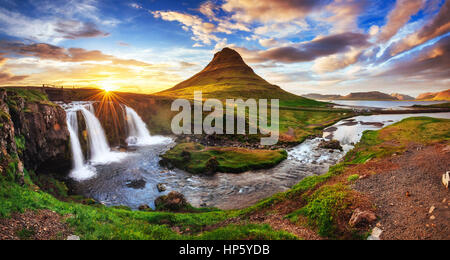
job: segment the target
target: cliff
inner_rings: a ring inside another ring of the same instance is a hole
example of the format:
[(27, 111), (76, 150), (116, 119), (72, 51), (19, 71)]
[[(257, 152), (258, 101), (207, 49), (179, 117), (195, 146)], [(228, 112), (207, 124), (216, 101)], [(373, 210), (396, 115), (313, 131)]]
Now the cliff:
[(20, 169), (23, 174), (23, 168), (34, 171), (45, 170), (58, 169), (59, 171), (70, 168), (70, 156), (69, 134), (66, 123), (65, 111), (60, 107), (48, 101), (47, 96), (37, 91), (21, 89), (0, 89), (0, 148), (2, 157), (0, 159), (0, 174), (9, 178), (13, 177), (10, 173), (15, 171), (11, 168)]

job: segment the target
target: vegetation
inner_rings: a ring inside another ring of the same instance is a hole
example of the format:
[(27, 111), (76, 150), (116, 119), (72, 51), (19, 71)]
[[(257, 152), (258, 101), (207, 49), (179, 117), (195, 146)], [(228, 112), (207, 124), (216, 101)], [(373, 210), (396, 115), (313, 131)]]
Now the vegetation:
[(170, 163), (179, 168), (195, 174), (200, 174), (220, 172), (231, 173), (238, 173), (250, 170), (263, 169), (272, 167), (276, 165), (287, 158), (287, 152), (283, 150), (255, 150), (240, 148), (205, 147), (201, 144), (189, 143), (178, 144), (178, 145), (164, 154), (162, 155), (163, 161)]
[(22, 98), (27, 102), (40, 102), (49, 101), (47, 95), (44, 93), (38, 90), (22, 88), (7, 88), (7, 91), (16, 95)]
[(419, 108), (450, 108), (450, 102), (445, 103), (436, 104), (428, 105), (415, 105), (412, 107)]
[[(357, 177), (347, 173), (348, 167), (355, 162), (364, 163), (369, 154), (371, 158), (379, 158), (390, 155), (392, 152), (381, 152), (381, 146), (389, 151), (393, 147), (389, 144), (396, 140), (401, 146), (409, 142), (432, 143), (449, 139), (450, 120), (426, 118), (410, 118), (376, 132), (370, 131), (364, 133), (363, 139), (342, 163), (330, 168), (326, 175), (307, 177), (287, 192), (277, 194), (245, 210), (225, 211), (214, 209), (203, 210), (192, 213), (146, 212), (131, 211), (126, 207), (113, 207), (109, 208), (99, 204), (85, 205), (74, 202), (64, 202), (45, 192), (37, 190), (31, 179), (38, 183), (43, 181), (25, 171), (26, 184), (22, 187), (6, 177), (0, 177), (0, 218), (9, 217), (12, 212), (23, 212), (27, 209), (37, 210), (42, 209), (48, 209), (65, 216), (67, 221), (74, 230), (75, 234), (80, 235), (84, 239), (224, 239), (228, 240), (243, 239), (296, 239), (296, 237), (283, 231), (274, 231), (270, 226), (250, 224), (218, 225), (229, 219), (238, 217), (242, 219), (253, 213), (270, 209), (277, 204), (288, 202), (299, 203), (297, 209), (285, 216), (298, 225), (307, 225), (314, 228), (322, 236), (338, 239), (342, 231), (338, 225), (338, 220), (343, 212), (353, 203), (358, 203), (354, 193), (348, 186), (348, 180), (353, 180)], [(32, 235), (31, 230), (20, 230), (20, 237), (26, 239)], [(205, 148), (191, 144), (186, 144), (192, 151), (196, 150), (201, 152)], [(13, 177), (17, 169), (17, 163), (11, 163), (9, 170)], [(352, 233), (352, 237), (363, 238), (367, 230), (363, 230), (360, 235)], [(65, 197), (64, 187), (57, 193)], [(218, 226), (205, 232), (205, 227)]]

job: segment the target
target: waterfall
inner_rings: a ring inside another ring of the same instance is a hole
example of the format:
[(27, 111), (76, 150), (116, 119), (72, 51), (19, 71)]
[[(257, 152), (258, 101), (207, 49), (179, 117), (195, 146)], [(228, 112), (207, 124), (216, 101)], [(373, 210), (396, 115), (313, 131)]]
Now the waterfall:
[(85, 120), (89, 146), (90, 152), (90, 162), (94, 164), (105, 164), (119, 161), (124, 158), (127, 154), (116, 152), (112, 152), (107, 140), (105, 133), (102, 127), (100, 122), (94, 113), (95, 113), (94, 107), (90, 104), (87, 110), (85, 107), (81, 107), (80, 110)]
[(78, 135), (78, 126), (77, 111), (67, 111), (67, 123), (68, 129), (70, 136), (71, 147), (73, 158), (73, 169), (70, 174), (71, 177), (77, 180), (85, 180), (91, 178), (95, 175), (95, 169), (84, 164), (84, 159)]
[[(97, 165), (106, 164), (119, 161), (126, 157), (127, 153), (113, 152), (110, 148), (104, 131), (99, 120), (95, 115), (95, 110), (93, 104), (86, 104), (76, 103), (66, 107), (67, 124), (70, 136), (71, 147), (73, 160), (73, 169), (70, 174), (71, 177), (79, 181), (90, 179), (96, 175), (96, 169), (90, 165)], [(90, 151), (90, 158), (86, 164), (85, 162), (78, 134), (78, 123), (77, 112), (80, 111), (85, 121), (89, 147)]]
[(133, 145), (140, 146), (151, 145), (165, 142), (169, 140), (168, 138), (160, 136), (151, 136), (151, 135), (146, 125), (142, 119), (137, 113), (136, 111), (129, 107), (125, 106), (126, 115), (126, 119), (128, 127), (128, 136), (127, 140), (128, 145)]

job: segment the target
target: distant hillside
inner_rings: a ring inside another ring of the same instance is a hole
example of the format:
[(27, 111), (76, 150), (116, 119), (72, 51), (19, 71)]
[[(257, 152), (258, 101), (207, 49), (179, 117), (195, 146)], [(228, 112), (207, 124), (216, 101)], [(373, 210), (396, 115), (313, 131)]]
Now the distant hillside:
[(397, 98), (385, 93), (380, 92), (376, 91), (372, 91), (374, 92), (362, 92), (352, 93), (346, 96), (340, 97), (339, 100), (398, 100)]
[(311, 93), (311, 94), (302, 95), (303, 97), (311, 99), (320, 100), (333, 100), (338, 99), (342, 97), (341, 95), (327, 95)]
[(393, 93), (392, 95), (391, 93), (391, 96), (396, 98), (397, 99), (402, 101), (411, 100), (415, 100), (415, 98), (411, 96), (397, 93)]
[(421, 94), (415, 99), (420, 100), (430, 100), (434, 98), (437, 94), (437, 93), (428, 92), (426, 93)]
[(420, 95), (415, 99), (419, 100), (423, 100), (436, 101), (450, 101), (450, 89), (440, 92), (435, 92), (437, 93), (430, 92), (424, 93)]
[(261, 99), (280, 99), (280, 105), (285, 106), (325, 106), (325, 103), (320, 102), (304, 98), (285, 91), (279, 87), (271, 84), (256, 74), (244, 61), (238, 52), (228, 48), (226, 48), (215, 54), (213, 59), (203, 70), (186, 81), (182, 82), (170, 89), (157, 93), (156, 95), (182, 98), (193, 99), (194, 91), (203, 91), (203, 98), (215, 98), (220, 100), (242, 98), (246, 99), (250, 98)]
[(344, 96), (338, 95), (333, 95), (315, 94), (315, 93), (304, 95), (302, 96), (304, 97), (317, 100), (414, 100), (415, 98), (407, 95), (395, 93), (390, 95), (382, 92), (375, 91), (373, 92), (364, 92), (352, 93), (348, 95)]

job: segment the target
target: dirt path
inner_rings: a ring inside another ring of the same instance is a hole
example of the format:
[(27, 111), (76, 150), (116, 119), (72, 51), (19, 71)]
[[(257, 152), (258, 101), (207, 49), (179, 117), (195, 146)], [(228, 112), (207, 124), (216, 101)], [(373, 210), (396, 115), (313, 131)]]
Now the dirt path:
[(353, 188), (370, 196), (377, 208), (377, 215), (381, 218), (380, 222), (383, 233), (380, 239), (393, 240), (446, 240), (450, 239), (450, 229), (449, 192), (441, 183), (442, 175), (450, 169), (450, 145), (439, 144), (431, 146), (423, 147), (415, 145), (408, 148), (407, 152), (398, 156), (393, 156), (377, 162), (377, 167), (370, 167), (370, 162), (352, 170), (358, 171), (360, 176), (368, 175), (369, 177), (357, 181)]
[(70, 230), (68, 226), (60, 215), (54, 212), (46, 210), (33, 211), (29, 210), (24, 213), (13, 213), (10, 218), (0, 219), (0, 240), (60, 240), (64, 239), (71, 234)]

